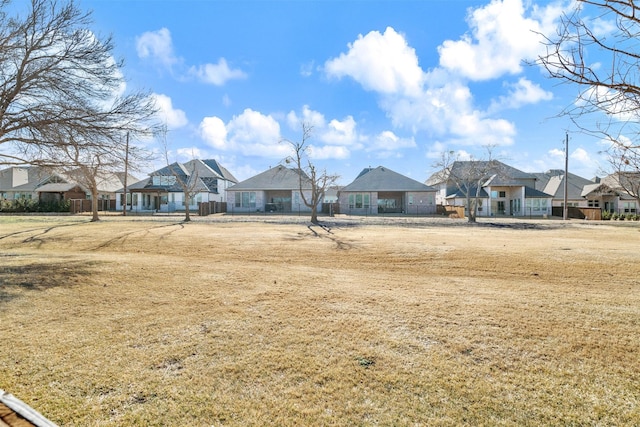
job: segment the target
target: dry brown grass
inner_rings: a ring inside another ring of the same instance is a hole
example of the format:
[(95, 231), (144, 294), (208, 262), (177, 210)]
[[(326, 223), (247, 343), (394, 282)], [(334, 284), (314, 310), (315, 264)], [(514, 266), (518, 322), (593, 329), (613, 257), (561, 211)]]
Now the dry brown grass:
[(640, 299), (639, 228), (545, 222), (529, 226), (516, 222), (474, 227), (426, 222), (403, 226), (371, 225), (366, 221), (339, 221), (328, 231), (298, 223), (220, 221), (180, 223), (180, 218), (162, 220), (110, 218), (92, 224), (81, 218), (0, 217), (0, 388), (11, 392), (57, 423), (67, 426), (147, 425), (636, 425), (640, 422)]

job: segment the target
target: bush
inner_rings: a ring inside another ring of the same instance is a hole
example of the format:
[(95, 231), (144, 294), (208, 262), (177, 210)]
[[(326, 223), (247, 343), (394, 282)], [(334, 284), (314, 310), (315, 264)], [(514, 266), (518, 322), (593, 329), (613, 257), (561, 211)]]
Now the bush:
[(602, 220), (610, 220), (612, 216), (611, 212), (606, 210), (602, 212)]
[(635, 216), (635, 215), (631, 213), (627, 213), (625, 216), (625, 218), (627, 221), (631, 221), (634, 220)]
[(4, 212), (13, 213), (46, 212), (70, 212), (70, 201), (66, 200), (56, 201), (41, 201), (30, 199), (24, 199), (10, 200), (5, 200), (0, 203), (0, 211)]
[(619, 216), (617, 212), (616, 214), (615, 212), (611, 215), (611, 219), (614, 220), (618, 220)]

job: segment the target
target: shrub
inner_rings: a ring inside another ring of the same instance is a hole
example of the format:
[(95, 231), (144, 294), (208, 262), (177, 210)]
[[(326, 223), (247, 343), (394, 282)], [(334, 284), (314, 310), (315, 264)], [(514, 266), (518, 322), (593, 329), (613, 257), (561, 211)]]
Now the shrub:
[(602, 212), (602, 220), (610, 220), (612, 215), (610, 211), (605, 210), (605, 211)]
[(617, 212), (616, 214), (615, 212), (611, 215), (611, 219), (614, 220), (618, 220), (619, 216)]

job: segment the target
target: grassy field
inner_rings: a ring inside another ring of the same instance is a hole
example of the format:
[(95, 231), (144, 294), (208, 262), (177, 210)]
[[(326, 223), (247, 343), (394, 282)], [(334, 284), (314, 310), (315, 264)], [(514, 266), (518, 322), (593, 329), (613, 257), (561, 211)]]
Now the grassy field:
[(459, 221), (407, 221), (337, 220), (326, 229), (296, 222), (214, 218), (183, 224), (180, 218), (106, 218), (94, 224), (81, 217), (0, 217), (0, 388), (9, 391), (61, 426), (150, 425), (400, 425), (639, 425), (640, 419), (640, 229), (636, 226), (616, 227), (609, 223), (507, 222), (469, 226)]

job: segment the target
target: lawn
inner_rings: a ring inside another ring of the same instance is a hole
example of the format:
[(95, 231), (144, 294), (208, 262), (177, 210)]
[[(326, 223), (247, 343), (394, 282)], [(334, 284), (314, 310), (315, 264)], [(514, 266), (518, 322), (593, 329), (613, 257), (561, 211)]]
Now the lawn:
[(0, 217), (0, 385), (56, 423), (66, 426), (149, 425), (474, 425), (638, 425), (640, 421), (640, 229), (637, 225), (554, 221), (498, 221), (470, 226), (459, 220), (412, 220), (334, 219), (327, 228), (310, 227), (302, 220), (214, 217), (182, 223), (180, 218), (126, 218), (114, 216), (92, 224), (84, 217)]

